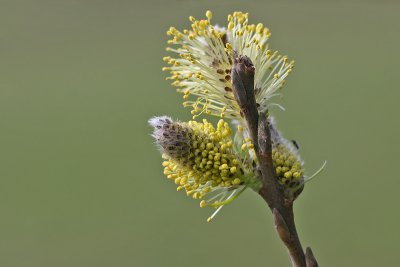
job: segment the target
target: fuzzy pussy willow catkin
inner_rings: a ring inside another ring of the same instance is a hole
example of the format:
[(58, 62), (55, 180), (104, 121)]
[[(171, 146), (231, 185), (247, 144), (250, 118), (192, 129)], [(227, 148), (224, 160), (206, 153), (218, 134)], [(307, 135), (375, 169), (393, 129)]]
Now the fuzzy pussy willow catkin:
[(232, 131), (227, 122), (220, 120), (216, 128), (206, 120), (201, 123), (195, 121), (185, 122), (177, 122), (168, 117), (154, 117), (149, 122), (154, 128), (153, 136), (165, 160), (163, 163), (164, 169), (164, 174), (176, 184), (178, 191), (183, 190), (190, 196), (195, 199), (201, 199), (200, 206), (203, 207), (209, 205), (214, 207), (218, 207), (230, 202), (248, 186), (254, 186), (257, 182), (252, 179), (252, 170), (236, 153), (231, 135)]
[(290, 62), (287, 57), (279, 55), (277, 51), (271, 50), (268, 43), (271, 33), (263, 24), (248, 24), (248, 13), (238, 12), (228, 15), (227, 27), (220, 27), (211, 23), (212, 13), (207, 10), (205, 19), (200, 20), (190, 17), (191, 29), (179, 30), (171, 26), (167, 33), (171, 38), (168, 42), (169, 46), (166, 50), (176, 53), (178, 57), (170, 56), (164, 57), (164, 61), (170, 65), (162, 69), (172, 74), (167, 78), (173, 81), (172, 85), (177, 87), (177, 91), (184, 94), (184, 106), (191, 107), (194, 118), (204, 113), (223, 117), (240, 119), (240, 109), (233, 96), (231, 79), (232, 59), (235, 55), (245, 55), (251, 59), (256, 70), (255, 77), (255, 95), (261, 111), (265, 111), (268, 106), (268, 102), (284, 84), (286, 78), (294, 66), (294, 61)]

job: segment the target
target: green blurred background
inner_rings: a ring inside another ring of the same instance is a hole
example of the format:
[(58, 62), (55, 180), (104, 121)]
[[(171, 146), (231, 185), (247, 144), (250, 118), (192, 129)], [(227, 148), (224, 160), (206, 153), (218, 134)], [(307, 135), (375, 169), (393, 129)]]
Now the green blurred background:
[(286, 251), (274, 232), (271, 215), (262, 199), (249, 190), (233, 204), (224, 208), (212, 224), (205, 223), (212, 210), (198, 208), (198, 203), (175, 191), (175, 186), (163, 177), (160, 157), (149, 134), (151, 130), (147, 123), (148, 117), (166, 114), (184, 120), (191, 118), (181, 105), (181, 98), (164, 79), (166, 74), (161, 72), (166, 37), (165, 32), (169, 26), (189, 27), (188, 16), (202, 17), (207, 8), (213, 10), (215, 23), (224, 24), (228, 13), (237, 10), (249, 11), (253, 23), (262, 22), (272, 30), (271, 46), (296, 60), (296, 66), (288, 81), (282, 103), (287, 112), (273, 111), (280, 128), (288, 138), (297, 140), (309, 174), (318, 169), (324, 160), (329, 161), (325, 172), (307, 186), (295, 205), (297, 224), (303, 244), (312, 247), (321, 266), (398, 266), (398, 252), (400, 248), (400, 219), (398, 201), (400, 182), (397, 170), (399, 155), (399, 89), (400, 3), (395, 1), (184, 1), (114, 1), (0, 0), (0, 267), (125, 266), (289, 266)]

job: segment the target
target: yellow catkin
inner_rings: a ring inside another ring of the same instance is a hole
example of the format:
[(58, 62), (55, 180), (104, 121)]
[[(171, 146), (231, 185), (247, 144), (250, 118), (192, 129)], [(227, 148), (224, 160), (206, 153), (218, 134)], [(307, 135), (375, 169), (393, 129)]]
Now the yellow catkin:
[[(172, 27), (167, 30), (167, 36), (169, 37), (167, 51), (177, 54), (176, 58), (168, 56), (162, 58), (169, 66), (162, 69), (171, 73), (168, 79), (178, 92), (184, 93), (183, 103), (186, 108), (194, 105), (192, 112), (193, 120), (204, 114), (213, 115), (222, 118), (240, 118), (240, 108), (234, 99), (230, 72), (232, 68), (232, 57), (235, 53), (249, 55), (254, 65), (266, 70), (257, 76), (256, 84), (265, 84), (256, 93), (256, 99), (262, 108), (267, 108), (267, 101), (285, 82), (285, 77), (291, 72), (294, 63), (288, 60), (286, 56), (282, 57), (269, 49), (268, 42), (271, 33), (262, 23), (254, 24), (249, 24), (248, 13), (237, 11), (229, 15), (226, 27), (222, 28), (212, 24), (213, 14), (209, 9), (205, 14), (205, 19), (200, 19), (190, 16), (191, 28), (182, 30)], [(185, 94), (188, 90), (192, 94)]]
[[(232, 130), (227, 122), (221, 119), (215, 127), (205, 119), (201, 122), (191, 121), (187, 123), (177, 122), (173, 122), (171, 119), (162, 117), (151, 124), (156, 127), (153, 135), (156, 139), (156, 141), (161, 147), (166, 159), (162, 164), (164, 168), (164, 174), (178, 186), (177, 190), (179, 191), (184, 189), (187, 195), (195, 199), (201, 199), (214, 188), (229, 188), (243, 184), (243, 180), (241, 178), (244, 173), (244, 168), (241, 161), (237, 157), (233, 150)], [(206, 203), (202, 201), (200, 205), (205, 207)]]

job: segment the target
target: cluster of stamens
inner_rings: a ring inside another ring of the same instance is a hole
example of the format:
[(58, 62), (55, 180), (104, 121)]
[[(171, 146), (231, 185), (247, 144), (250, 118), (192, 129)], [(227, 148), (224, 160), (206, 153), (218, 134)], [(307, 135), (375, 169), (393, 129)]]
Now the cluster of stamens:
[[(232, 64), (232, 58), (234, 54), (245, 55), (251, 59), (256, 69), (255, 78), (255, 93), (257, 102), (262, 110), (267, 108), (267, 100), (272, 97), (277, 90), (283, 86), (284, 80), (293, 68), (294, 62), (289, 62), (287, 57), (279, 55), (277, 51), (270, 50), (267, 43), (271, 34), (269, 30), (260, 23), (256, 25), (248, 23), (248, 13), (236, 12), (228, 16), (228, 24), (226, 28), (211, 25), (212, 13), (207, 10), (206, 15), (207, 19), (197, 20), (192, 17), (188, 18), (192, 22), (190, 30), (179, 31), (174, 27), (170, 27), (166, 34), (172, 38), (167, 43), (172, 46), (166, 50), (179, 54), (178, 59), (170, 56), (164, 57), (164, 61), (170, 66), (162, 68), (172, 74), (166, 79), (173, 80), (172, 85), (177, 87), (177, 91), (183, 93), (184, 107), (192, 107), (192, 114), (194, 118), (204, 113), (223, 117), (240, 118), (239, 109), (232, 92), (231, 72)], [(192, 100), (191, 95), (195, 97)]]
[[(168, 179), (172, 180), (178, 185), (177, 190), (185, 190), (187, 195), (197, 199), (202, 199), (205, 195), (224, 188), (231, 190), (235, 189), (242, 185), (245, 171), (241, 161), (237, 158), (233, 150), (233, 142), (231, 137), (232, 131), (227, 122), (221, 119), (218, 123), (216, 128), (206, 120), (202, 122), (191, 121), (187, 123), (181, 122), (175, 122), (166, 117), (161, 117), (150, 120), (150, 124), (155, 128), (153, 135), (161, 149), (165, 160), (163, 163), (164, 169), (164, 173)], [(202, 207), (210, 204), (207, 200), (203, 200), (200, 204)], [(216, 204), (222, 202), (220, 198), (211, 203)]]
[(271, 135), (272, 153), (272, 158), (277, 180), (286, 190), (286, 193), (292, 194), (302, 187), (305, 182), (304, 171), (303, 163), (298, 153), (298, 144), (294, 141), (289, 141), (285, 139), (275, 126), (275, 122), (273, 117), (269, 117), (269, 126)]
[(293, 189), (298, 188), (302, 181), (302, 178), (304, 174), (304, 171), (302, 167), (302, 164), (296, 155), (295, 155), (283, 144), (278, 144), (272, 151), (272, 157), (274, 166), (278, 181), (282, 185), (287, 188), (291, 188)]

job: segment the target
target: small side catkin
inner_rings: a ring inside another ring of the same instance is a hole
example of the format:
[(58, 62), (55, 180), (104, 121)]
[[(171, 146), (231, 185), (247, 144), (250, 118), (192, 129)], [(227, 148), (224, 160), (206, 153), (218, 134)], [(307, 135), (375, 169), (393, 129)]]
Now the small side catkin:
[(279, 183), (285, 188), (285, 192), (288, 196), (292, 196), (296, 194), (302, 187), (304, 183), (304, 172), (303, 163), (297, 151), (298, 149), (292, 142), (285, 139), (282, 135), (277, 129), (274, 123), (274, 120), (271, 116), (270, 122), (270, 126), (272, 145), (272, 157), (276, 175)]

